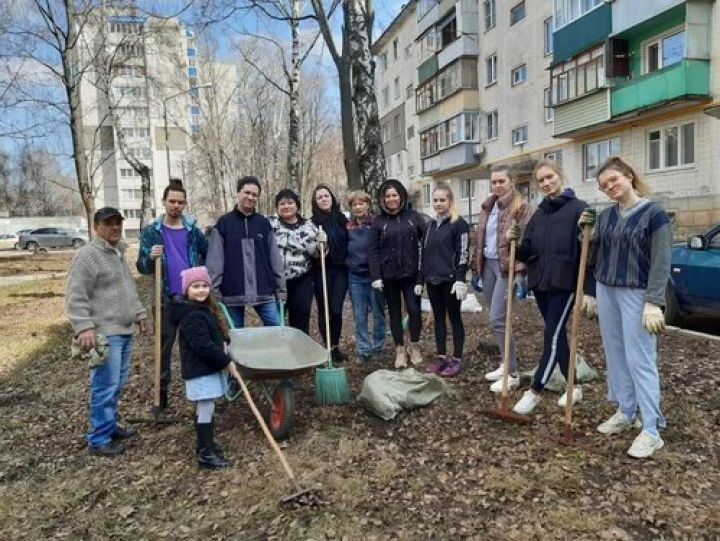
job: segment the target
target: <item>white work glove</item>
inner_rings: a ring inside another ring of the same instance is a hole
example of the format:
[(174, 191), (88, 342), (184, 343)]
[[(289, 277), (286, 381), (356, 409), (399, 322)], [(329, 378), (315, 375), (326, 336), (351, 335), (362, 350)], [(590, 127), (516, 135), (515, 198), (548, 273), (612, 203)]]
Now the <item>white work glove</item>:
[(321, 228), (318, 232), (316, 237), (316, 241), (319, 243), (326, 244), (328, 240), (328, 237), (326, 232)]
[(652, 334), (658, 334), (665, 330), (665, 321), (663, 313), (660, 306), (649, 302), (645, 302), (642, 317), (642, 324), (647, 331)]
[(378, 280), (374, 280), (371, 284), (371, 287), (376, 290), (381, 291), (383, 290), (383, 283), (382, 279), (376, 279)]
[(581, 313), (589, 319), (593, 319), (597, 317), (597, 302), (595, 297), (590, 295), (583, 295), (581, 310)]
[(414, 294), (417, 296), (421, 296), (423, 291), (423, 286), (419, 284), (418, 284), (414, 286)]
[(457, 300), (462, 301), (466, 299), (468, 291), (468, 287), (465, 282), (455, 281), (451, 289), (451, 294), (455, 295)]

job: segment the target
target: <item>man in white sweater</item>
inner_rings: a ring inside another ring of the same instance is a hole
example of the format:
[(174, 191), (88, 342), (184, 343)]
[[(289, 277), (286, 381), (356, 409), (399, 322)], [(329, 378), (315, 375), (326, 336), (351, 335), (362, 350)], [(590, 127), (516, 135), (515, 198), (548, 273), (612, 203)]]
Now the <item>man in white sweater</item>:
[(137, 434), (133, 428), (124, 428), (117, 424), (117, 407), (120, 393), (129, 373), (134, 326), (138, 325), (141, 332), (147, 332), (146, 312), (139, 299), (132, 274), (124, 255), (128, 245), (121, 241), (123, 216), (116, 208), (105, 207), (98, 210), (94, 216), (95, 238), (76, 253), (69, 270), (65, 298), (66, 313), (81, 349), (90, 350), (98, 346), (98, 335), (103, 334), (107, 338), (109, 352), (102, 364), (92, 367), (90, 373), (90, 403), (89, 410), (90, 426), (87, 436), (89, 453), (102, 456), (117, 456), (125, 450), (121, 441)]

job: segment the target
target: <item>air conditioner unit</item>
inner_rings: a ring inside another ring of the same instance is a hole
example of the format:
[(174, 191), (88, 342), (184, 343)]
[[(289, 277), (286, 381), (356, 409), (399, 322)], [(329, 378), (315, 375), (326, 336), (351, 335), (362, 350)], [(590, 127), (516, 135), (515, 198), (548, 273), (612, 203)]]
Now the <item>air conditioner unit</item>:
[(483, 144), (479, 143), (473, 145), (473, 153), (474, 155), (479, 157), (484, 155), (485, 151), (485, 147)]

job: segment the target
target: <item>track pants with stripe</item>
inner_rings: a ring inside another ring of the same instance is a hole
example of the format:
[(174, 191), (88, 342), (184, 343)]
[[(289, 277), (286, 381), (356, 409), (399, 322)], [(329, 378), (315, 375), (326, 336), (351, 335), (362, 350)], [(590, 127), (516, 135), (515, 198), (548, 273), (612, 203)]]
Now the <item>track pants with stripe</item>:
[(536, 290), (534, 293), (538, 307), (543, 317), (545, 325), (544, 330), (544, 341), (543, 352), (536, 371), (532, 385), (533, 390), (540, 393), (551, 377), (556, 365), (559, 363), (563, 376), (567, 378), (569, 354), (569, 348), (566, 331), (566, 323), (572, 311), (574, 296), (574, 292), (566, 291), (559, 291), (545, 292)]

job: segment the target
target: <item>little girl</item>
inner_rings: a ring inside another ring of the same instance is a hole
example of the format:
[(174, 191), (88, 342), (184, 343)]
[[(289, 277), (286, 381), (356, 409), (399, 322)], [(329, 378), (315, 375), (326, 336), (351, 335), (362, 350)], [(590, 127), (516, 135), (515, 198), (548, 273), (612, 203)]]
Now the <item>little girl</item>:
[[(437, 215), (436, 219), (428, 225), (423, 244), (419, 282), (415, 287), (415, 293), (419, 296), (422, 291), (422, 282), (426, 284), (428, 295), (433, 313), (437, 356), (428, 366), (425, 371), (447, 377), (455, 377), (462, 368), (462, 358), (464, 342), (464, 328), (461, 316), (461, 303), (466, 298), (468, 289), (466, 279), (469, 257), (468, 245), (469, 229), (467, 222), (459, 215), (454, 203), (453, 193), (449, 186), (442, 184), (434, 188), (432, 195), (433, 207)], [(453, 357), (446, 356), (446, 342), (447, 338), (446, 317), (450, 319), (453, 337)]]
[(227, 369), (232, 376), (238, 377), (237, 368), (226, 353), (224, 345), (228, 338), (228, 329), (219, 306), (210, 293), (211, 282), (206, 266), (188, 268), (181, 272), (181, 286), (183, 297), (175, 297), (170, 307), (170, 319), (179, 330), (179, 340), (182, 376), (185, 381), (186, 395), (189, 400), (196, 402), (197, 461), (200, 467), (214, 469), (228, 467), (231, 463), (224, 458), (221, 448), (214, 442), (214, 431), (213, 416), (216, 398), (222, 397), (225, 391), (226, 381), (222, 370)]

